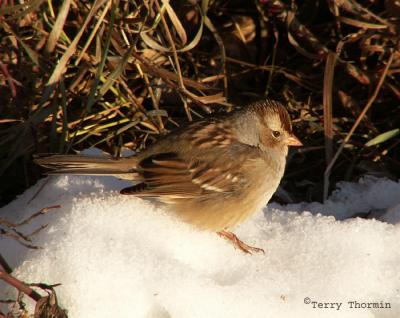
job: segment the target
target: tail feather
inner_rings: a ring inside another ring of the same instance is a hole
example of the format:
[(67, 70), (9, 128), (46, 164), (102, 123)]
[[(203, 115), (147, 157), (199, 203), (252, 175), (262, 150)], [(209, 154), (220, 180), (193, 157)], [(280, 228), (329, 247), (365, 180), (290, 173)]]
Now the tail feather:
[(137, 161), (134, 157), (117, 159), (80, 155), (38, 155), (34, 160), (34, 162), (46, 168), (50, 169), (46, 174), (57, 175), (63, 174), (84, 175), (111, 175), (122, 179), (135, 180), (140, 179), (136, 169)]

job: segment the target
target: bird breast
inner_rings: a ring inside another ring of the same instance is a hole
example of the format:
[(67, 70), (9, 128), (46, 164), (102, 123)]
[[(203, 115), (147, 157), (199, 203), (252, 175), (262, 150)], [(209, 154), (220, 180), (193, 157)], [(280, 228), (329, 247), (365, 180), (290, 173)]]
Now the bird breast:
[(276, 190), (283, 175), (285, 162), (285, 159), (272, 163), (261, 158), (251, 162), (245, 167), (247, 170), (246, 175), (249, 182), (244, 182), (242, 187), (236, 191), (231, 193), (226, 193), (223, 197), (220, 193), (215, 195), (211, 194), (194, 199), (190, 203), (185, 200), (175, 203), (171, 210), (182, 220), (203, 230), (218, 231), (229, 229), (241, 223), (254, 213), (260, 211), (268, 202)]

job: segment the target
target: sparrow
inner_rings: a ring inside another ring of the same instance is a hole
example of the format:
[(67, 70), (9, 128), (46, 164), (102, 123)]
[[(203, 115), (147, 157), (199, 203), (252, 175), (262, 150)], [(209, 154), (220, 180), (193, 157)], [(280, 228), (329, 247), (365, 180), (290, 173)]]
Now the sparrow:
[(183, 221), (203, 230), (215, 231), (221, 236), (229, 240), (237, 247), (247, 253), (263, 251), (261, 248), (253, 247), (243, 242), (230, 230), (254, 213), (261, 210), (268, 202), (277, 188), (284, 173), (289, 146), (302, 146), (300, 140), (293, 134), (291, 122), (288, 112), (280, 102), (271, 100), (263, 100), (222, 115), (218, 115), (193, 122), (166, 135), (140, 153), (130, 157), (116, 159), (81, 155), (55, 155), (39, 156), (35, 159), (36, 163), (51, 170), (48, 174), (99, 175), (111, 175), (118, 178), (132, 180), (133, 186), (120, 190), (121, 194), (154, 199), (165, 205), (167, 209)]

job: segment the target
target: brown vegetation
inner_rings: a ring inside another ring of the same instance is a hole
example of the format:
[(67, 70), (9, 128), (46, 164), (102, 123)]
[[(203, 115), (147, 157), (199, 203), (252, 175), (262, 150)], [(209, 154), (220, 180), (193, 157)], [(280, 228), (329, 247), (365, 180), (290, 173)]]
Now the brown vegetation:
[(297, 133), (306, 147), (290, 155), (287, 172), (278, 196), (281, 201), (302, 200), (323, 200), (338, 180), (354, 180), (366, 173), (395, 178), (399, 176), (400, 91), (399, 80), (400, 54), (399, 50), (400, 12), (398, 1), (355, 0), (297, 1), (262, 0), (248, 1), (191, 0), (183, 1), (154, 0), (142, 1), (77, 1), (73, 0), (55, 1), (32, 0), (19, 4), (12, 0), (0, 2), (0, 207), (37, 180), (41, 172), (31, 163), (32, 154), (42, 152), (64, 153), (95, 146), (119, 157), (122, 148), (141, 149), (174, 127), (210, 113), (229, 110), (250, 101), (267, 97), (281, 100), (287, 104)]
[(287, 103), (299, 135), (306, 146), (290, 160), (283, 186), (294, 200), (322, 200), (325, 183), (325, 197), (337, 180), (352, 180), (367, 172), (395, 178), (398, 170), (399, 97), (398, 73), (399, 61), (399, 23), (397, 1), (304, 1), (300, 3), (276, 1), (173, 1), (159, 0), (131, 2), (98, 0), (94, 2), (66, 0), (62, 2), (37, 0), (18, 5), (12, 2), (2, 2), (0, 12), (0, 163), (1, 186), (0, 201), (3, 205), (17, 193), (36, 181), (39, 174), (32, 166), (31, 155), (38, 152), (68, 152), (92, 146), (99, 147), (115, 156), (119, 155), (122, 147), (141, 148), (175, 126), (214, 111), (229, 110), (231, 106), (266, 97), (279, 99)]

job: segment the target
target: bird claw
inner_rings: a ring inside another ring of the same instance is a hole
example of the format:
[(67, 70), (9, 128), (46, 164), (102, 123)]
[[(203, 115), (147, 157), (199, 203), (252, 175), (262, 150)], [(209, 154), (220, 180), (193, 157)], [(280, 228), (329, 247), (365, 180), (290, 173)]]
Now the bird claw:
[(233, 245), (245, 253), (249, 254), (253, 254), (253, 252), (257, 252), (255, 253), (261, 252), (265, 255), (265, 251), (261, 248), (251, 246), (245, 243), (238, 238), (234, 233), (227, 231), (223, 231), (217, 232), (218, 235), (232, 242)]

